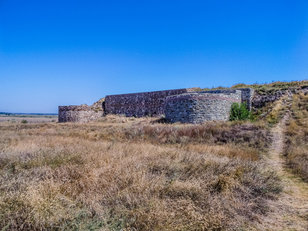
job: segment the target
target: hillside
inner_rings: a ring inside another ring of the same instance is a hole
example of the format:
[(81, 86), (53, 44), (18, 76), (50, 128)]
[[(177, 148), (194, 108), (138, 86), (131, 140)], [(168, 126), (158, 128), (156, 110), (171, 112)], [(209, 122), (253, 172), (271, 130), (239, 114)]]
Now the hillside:
[(219, 122), (209, 122), (202, 124), (169, 124), (158, 118), (134, 118), (109, 115), (96, 121), (83, 124), (50, 122), (42, 123), (13, 123), (8, 121), (0, 123), (0, 230), (307, 230), (308, 200), (308, 120), (308, 81), (282, 82), (261, 85), (247, 85), (239, 84), (232, 87), (253, 87), (257, 94), (254, 102), (251, 120)]

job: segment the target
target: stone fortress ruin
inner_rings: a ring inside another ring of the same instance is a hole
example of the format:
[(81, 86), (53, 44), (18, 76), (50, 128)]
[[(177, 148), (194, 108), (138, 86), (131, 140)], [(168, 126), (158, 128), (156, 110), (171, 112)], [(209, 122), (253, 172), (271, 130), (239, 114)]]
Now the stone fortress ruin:
[(104, 114), (103, 110), (96, 110), (91, 107), (92, 106), (85, 105), (81, 105), (79, 106), (75, 105), (72, 105), (68, 106), (59, 106), (58, 113), (58, 121), (61, 122), (87, 122), (98, 119), (99, 118), (103, 116)]
[(120, 115), (124, 115), (128, 117), (159, 117), (164, 116), (167, 121), (171, 122), (194, 123), (202, 123), (206, 121), (225, 121), (229, 119), (230, 110), (233, 103), (246, 103), (248, 109), (250, 110), (252, 106), (252, 101), (255, 91), (251, 88), (245, 88), (224, 90), (198, 91), (194, 88), (181, 89), (158, 91), (138, 93), (112, 95), (108, 95), (103, 99), (90, 106), (86, 105), (74, 106), (59, 106), (58, 119), (59, 122), (88, 122), (109, 114)]

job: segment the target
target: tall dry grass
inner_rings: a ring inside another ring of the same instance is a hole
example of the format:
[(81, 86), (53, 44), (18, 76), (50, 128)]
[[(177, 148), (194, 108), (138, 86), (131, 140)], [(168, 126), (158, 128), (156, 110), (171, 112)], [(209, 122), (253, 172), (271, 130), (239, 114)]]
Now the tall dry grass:
[(81, 125), (75, 124), (0, 124), (0, 229), (7, 230), (242, 230), (253, 229), (256, 222), (262, 222), (262, 217), (266, 216), (268, 200), (274, 199), (281, 190), (279, 180), (273, 172), (262, 162), (262, 154), (266, 151), (269, 140), (268, 132), (260, 125), (253, 125), (245, 123), (210, 123), (203, 125), (175, 125), (157, 124), (148, 119), (133, 119), (117, 117), (109, 117), (100, 122)]
[(291, 109), (291, 118), (287, 126), (287, 130), (286, 134), (287, 136), (285, 153), (289, 167), (293, 170), (292, 171), (301, 176), (304, 180), (308, 182), (308, 94), (298, 94), (293, 96), (293, 103)]

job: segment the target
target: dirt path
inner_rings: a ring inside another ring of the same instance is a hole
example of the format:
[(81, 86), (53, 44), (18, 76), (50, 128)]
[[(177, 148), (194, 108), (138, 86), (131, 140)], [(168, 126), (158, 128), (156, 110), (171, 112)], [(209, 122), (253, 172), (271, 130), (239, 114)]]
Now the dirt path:
[(298, 177), (291, 173), (289, 169), (285, 165), (285, 161), (283, 156), (284, 142), (285, 138), (284, 135), (286, 124), (289, 118), (289, 113), (287, 113), (281, 121), (272, 129), (273, 141), (270, 151), (268, 160), (270, 165), (277, 172), (283, 183), (283, 191), (277, 201), (272, 201), (270, 205), (270, 211), (267, 217), (262, 222), (261, 230), (308, 230), (308, 184), (304, 182)]

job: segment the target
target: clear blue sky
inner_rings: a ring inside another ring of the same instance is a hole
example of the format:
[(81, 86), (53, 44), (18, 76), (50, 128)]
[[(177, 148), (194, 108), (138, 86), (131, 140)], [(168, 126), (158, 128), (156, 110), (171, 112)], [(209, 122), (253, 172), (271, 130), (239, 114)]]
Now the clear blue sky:
[(260, 83), (276, 81), (304, 80), (308, 78), (308, 1), (261, 0), (225, 1), (215, 0), (185, 1), (151, 0), (137, 1), (131, 0), (85, 1), (71, 0), (0, 0), (0, 111), (13, 112), (57, 112), (57, 105), (92, 103), (107, 94), (112, 94), (193, 87), (230, 86), (237, 83)]

